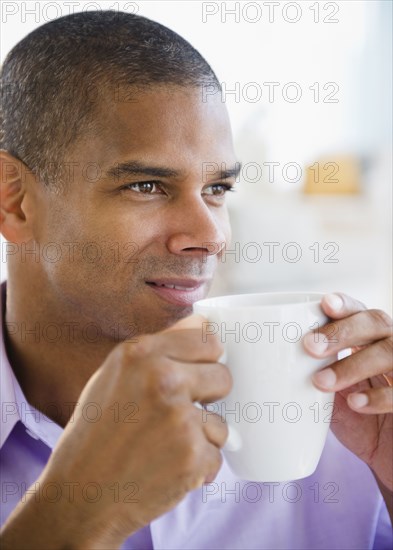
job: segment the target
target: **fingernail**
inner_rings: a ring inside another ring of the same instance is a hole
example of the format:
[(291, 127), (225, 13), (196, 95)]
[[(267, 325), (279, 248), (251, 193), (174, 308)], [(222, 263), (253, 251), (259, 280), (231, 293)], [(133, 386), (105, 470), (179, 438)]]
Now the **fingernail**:
[(321, 355), (325, 352), (328, 347), (328, 343), (325, 336), (321, 334), (314, 333), (310, 333), (306, 335), (304, 340), (307, 348), (315, 354), (317, 355)]
[(332, 310), (337, 311), (337, 312), (341, 310), (343, 306), (343, 301), (341, 297), (339, 295), (335, 294), (329, 294), (325, 296), (325, 301), (329, 306)]
[(324, 388), (331, 388), (335, 385), (337, 378), (335, 373), (333, 369), (329, 368), (327, 368), (323, 370), (318, 372), (313, 375), (313, 380), (320, 386)]
[(357, 408), (361, 408), (367, 405), (369, 401), (367, 394), (361, 393), (353, 393), (348, 396), (348, 398), (352, 407)]

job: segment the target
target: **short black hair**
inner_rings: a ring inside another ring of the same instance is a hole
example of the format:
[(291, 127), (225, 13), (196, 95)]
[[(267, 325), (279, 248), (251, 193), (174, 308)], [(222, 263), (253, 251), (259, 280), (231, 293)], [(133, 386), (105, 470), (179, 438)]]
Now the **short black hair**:
[(182, 87), (210, 85), (220, 88), (216, 75), (200, 53), (178, 34), (166, 27), (147, 18), (130, 13), (108, 10), (76, 13), (48, 22), (29, 34), (12, 49), (5, 60), (1, 73), (2, 106), (0, 116), (0, 146), (25, 163), (45, 185), (59, 184), (62, 160), (68, 148), (92, 126), (99, 98), (110, 91), (116, 94), (121, 89), (138, 89), (161, 84), (170, 84)]

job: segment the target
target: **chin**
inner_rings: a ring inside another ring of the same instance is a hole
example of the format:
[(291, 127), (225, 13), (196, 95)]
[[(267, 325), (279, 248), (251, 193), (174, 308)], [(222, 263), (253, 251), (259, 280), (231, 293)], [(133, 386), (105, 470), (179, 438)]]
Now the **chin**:
[(151, 322), (144, 332), (150, 334), (158, 332), (167, 329), (178, 321), (193, 314), (193, 310), (192, 306), (190, 306), (185, 308), (181, 308), (181, 310), (178, 308), (174, 311), (162, 313), (162, 316), (158, 316), (152, 323)]

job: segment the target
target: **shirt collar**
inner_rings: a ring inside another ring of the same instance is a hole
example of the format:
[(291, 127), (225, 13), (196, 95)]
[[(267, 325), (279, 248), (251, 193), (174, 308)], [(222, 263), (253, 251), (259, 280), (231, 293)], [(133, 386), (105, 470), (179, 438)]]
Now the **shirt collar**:
[(49, 447), (53, 449), (62, 433), (63, 429), (57, 424), (41, 412), (36, 409), (27, 402), (20, 385), (13, 371), (8, 358), (5, 346), (5, 319), (6, 297), (6, 282), (1, 283), (1, 326), (0, 349), (0, 375), (1, 383), (0, 387), (1, 405), (1, 412), (0, 449), (9, 436), (16, 423), (20, 421), (24, 424), (31, 436), (41, 440)]

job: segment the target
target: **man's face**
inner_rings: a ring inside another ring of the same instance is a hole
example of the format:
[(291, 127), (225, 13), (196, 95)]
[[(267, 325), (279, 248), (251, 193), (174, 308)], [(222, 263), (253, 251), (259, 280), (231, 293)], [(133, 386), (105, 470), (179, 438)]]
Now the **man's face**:
[(54, 296), (60, 311), (75, 312), (75, 321), (96, 322), (107, 336), (125, 337), (136, 329), (140, 333), (156, 331), (191, 313), (193, 302), (206, 296), (220, 255), (219, 251), (231, 237), (225, 197), (226, 187), (234, 184), (235, 176), (221, 173), (235, 168), (236, 164), (227, 112), (218, 94), (203, 102), (200, 88), (161, 87), (138, 94), (133, 102), (109, 102), (101, 108), (96, 131), (79, 143), (65, 160), (72, 178), (65, 195), (43, 194), (42, 212), (36, 223), (36, 239), (42, 248), (49, 243), (60, 245), (62, 252), (60, 260), (42, 262), (47, 291)]

